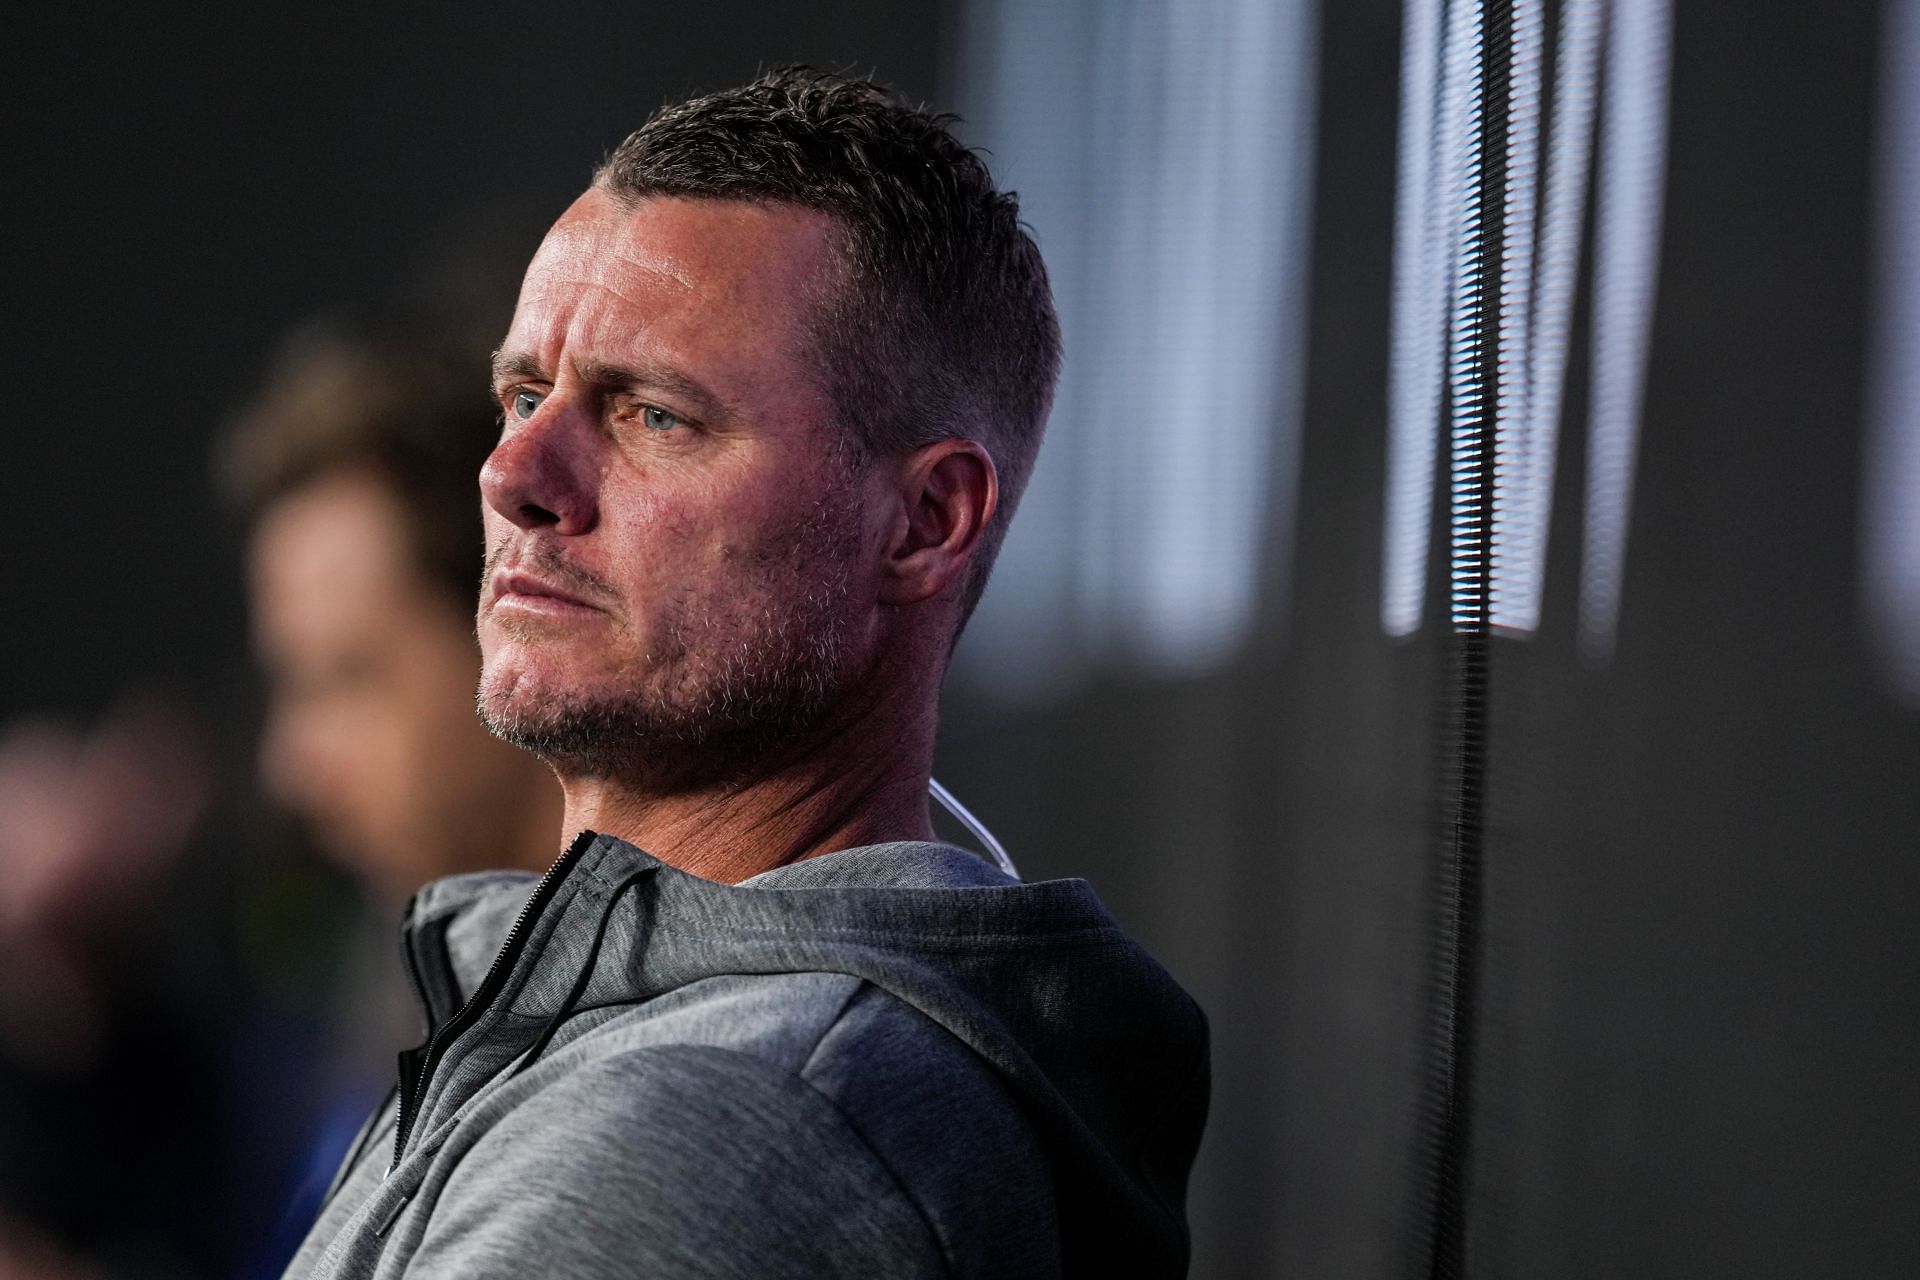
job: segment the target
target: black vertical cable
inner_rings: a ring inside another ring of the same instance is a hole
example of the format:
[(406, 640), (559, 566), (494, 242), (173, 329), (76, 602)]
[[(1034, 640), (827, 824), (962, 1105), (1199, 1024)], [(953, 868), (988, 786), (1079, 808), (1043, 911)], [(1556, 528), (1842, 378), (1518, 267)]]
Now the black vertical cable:
[(1443, 796), (1436, 867), (1421, 1179), (1424, 1249), (1415, 1270), (1433, 1280), (1466, 1276), (1467, 1202), (1471, 1157), (1472, 1071), (1476, 1034), (1486, 775), (1500, 283), (1514, 0), (1483, 0), (1480, 25), (1481, 61), (1470, 203), (1462, 242), (1468, 266), (1455, 284), (1462, 291), (1452, 377), (1451, 582), (1454, 624), (1448, 636), (1450, 675), (1441, 743)]

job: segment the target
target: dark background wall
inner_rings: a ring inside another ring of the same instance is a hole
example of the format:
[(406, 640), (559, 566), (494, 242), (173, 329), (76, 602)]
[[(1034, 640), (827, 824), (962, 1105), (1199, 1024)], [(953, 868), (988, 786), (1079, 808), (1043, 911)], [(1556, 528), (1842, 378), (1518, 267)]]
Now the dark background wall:
[[(1920, 1269), (1916, 971), (1911, 942), (1920, 886), (1920, 722), (1871, 664), (1857, 609), (1877, 15), (1731, 0), (1679, 0), (1666, 229), (1618, 653), (1598, 671), (1575, 660), (1572, 619), (1584, 373), (1576, 353), (1542, 633), (1494, 648), (1487, 896), (1469, 1224), (1473, 1275), (1898, 1275)], [(246, 701), (235, 541), (211, 499), (205, 452), (285, 326), (318, 307), (382, 293), (467, 209), (487, 205), (529, 248), (603, 152), (664, 98), (790, 60), (870, 68), (918, 96), (951, 87), (942, 43), (953, 5), (722, 3), (680, 7), (448, 5), (234, 14), (44, 11), (11, 58), (12, 516), (1, 561), (10, 604), (0, 714), (95, 711), (126, 685), (163, 678), (233, 717)], [(1446, 672), (1439, 630), (1395, 644), (1377, 624), (1399, 5), (1324, 6), (1306, 425), (1291, 563), (1261, 563), (1272, 588), (1256, 638), (1213, 673), (1175, 682), (1097, 675), (1069, 701), (1023, 712), (963, 683), (950, 696), (941, 772), (1010, 843), (1028, 875), (1085, 874), (1209, 1008), (1216, 1036), (1216, 1116), (1194, 1180), (1196, 1275), (1397, 1275), (1417, 1241), (1416, 1119)]]

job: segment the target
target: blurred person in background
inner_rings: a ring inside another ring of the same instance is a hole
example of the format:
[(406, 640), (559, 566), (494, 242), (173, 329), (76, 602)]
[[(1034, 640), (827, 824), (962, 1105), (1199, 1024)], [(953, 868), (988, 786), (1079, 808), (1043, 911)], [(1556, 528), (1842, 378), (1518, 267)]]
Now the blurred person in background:
[(511, 306), (511, 294), (497, 289), (464, 306), (458, 291), (356, 326), (315, 324), (288, 341), (259, 396), (235, 421), (219, 462), (225, 489), (247, 522), (248, 583), (255, 646), (269, 692), (257, 763), (267, 795), (307, 823), (316, 845), (363, 886), (368, 922), (337, 992), (334, 1058), (324, 1073), (326, 1102), (311, 1135), (283, 1240), (270, 1251), (283, 1261), (358, 1124), (391, 1080), (393, 1054), (418, 1038), (420, 1016), (398, 964), (390, 926), (418, 886), (444, 875), (494, 868), (542, 868), (554, 857), (561, 794), (544, 765), (490, 735), (473, 712), (479, 657), (470, 617), (480, 534), (474, 480), (498, 433), (498, 414), (475, 382), (488, 357), (487, 321)]
[(249, 520), (248, 573), (255, 644), (271, 695), (260, 751), (261, 778), (270, 796), (311, 823), (319, 842), (393, 912), (428, 879), (461, 871), (546, 863), (559, 813), (559, 794), (545, 768), (489, 734), (472, 711), (479, 656), (470, 619), (479, 531), (473, 481), (497, 434), (497, 415), (471, 382), (487, 351), (436, 332), (367, 339), (319, 330), (292, 342), (259, 401), (238, 421), (223, 459), (228, 488)]

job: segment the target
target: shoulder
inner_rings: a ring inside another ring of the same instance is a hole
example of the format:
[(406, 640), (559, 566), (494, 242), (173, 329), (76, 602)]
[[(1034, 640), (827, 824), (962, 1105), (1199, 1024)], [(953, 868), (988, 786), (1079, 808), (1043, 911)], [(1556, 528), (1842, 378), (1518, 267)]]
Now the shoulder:
[(1051, 1165), (1033, 1126), (997, 1073), (965, 1044), (918, 1009), (877, 988), (864, 984), (819, 1042), (801, 1073), (809, 1085), (834, 1101), (844, 1119), (936, 1228), (955, 1274), (970, 1276), (1049, 1275), (1058, 1268), (1058, 1227)]
[(516, 1265), (590, 1276), (653, 1272), (704, 1277), (837, 1274), (942, 1275), (945, 1269), (930, 1224), (830, 1101), (799, 1078), (739, 1051), (699, 1045), (653, 1045), (544, 1064), (526, 1096), (479, 1134), (441, 1190), (413, 1265), (425, 1274), (513, 1273)]
[[(434, 1209), (434, 1237), (471, 1240), (478, 1232), (514, 1244), (541, 1204), (569, 1205), (583, 1239), (646, 1239), (643, 1249), (671, 1250), (659, 1265), (673, 1274), (728, 1276), (738, 1274), (1026, 1275), (1050, 1271), (1057, 1249), (1051, 1178), (1041, 1147), (1003, 1085), (973, 1052), (920, 1012), (876, 988), (841, 975), (787, 974), (694, 985), (668, 1009), (611, 1017), (530, 1070), (462, 1154)], [(711, 1254), (696, 1264), (684, 1250)]]
[(851, 1135), (904, 1185), (917, 1186), (947, 1166), (1005, 1175), (1010, 1162), (1038, 1163), (1040, 1152), (1010, 1091), (986, 1062), (926, 1014), (882, 989), (849, 975), (804, 972), (719, 978), (700, 982), (591, 1026), (554, 1056), (552, 1096), (539, 1101), (543, 1109), (579, 1102), (597, 1114), (602, 1123), (651, 1131), (664, 1124), (709, 1125), (726, 1122), (707, 1106), (679, 1109), (656, 1106), (659, 1091), (677, 1091), (682, 1079), (710, 1092), (724, 1083), (737, 1098), (782, 1109), (781, 1126), (831, 1127)]
[[(954, 1034), (906, 1001), (854, 976), (831, 973), (803, 972), (718, 978), (693, 984), (591, 1028), (569, 1046), (591, 1073), (609, 1070), (642, 1073), (653, 1088), (663, 1071), (730, 1072), (742, 1089), (776, 1089), (783, 1096), (806, 1096), (823, 1106), (911, 1185), (941, 1166), (994, 1166), (1003, 1177), (1009, 1160), (1038, 1161), (1039, 1152), (1013, 1095), (990, 1066)], [(633, 1124), (657, 1124), (657, 1112), (619, 1103)], [(632, 1090), (613, 1090), (608, 1097), (636, 1097)]]

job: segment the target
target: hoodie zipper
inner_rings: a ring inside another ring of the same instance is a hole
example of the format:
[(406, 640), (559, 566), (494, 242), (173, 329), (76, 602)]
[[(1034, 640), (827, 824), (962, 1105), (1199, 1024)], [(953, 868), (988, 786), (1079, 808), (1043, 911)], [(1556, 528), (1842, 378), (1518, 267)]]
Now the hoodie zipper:
[[(415, 1111), (446, 1048), (477, 1021), (493, 1003), (523, 946), (525, 929), (542, 913), (570, 869), (598, 835), (585, 829), (548, 869), (517, 916), (485, 976), (462, 1008), (432, 1033), (424, 1049), (402, 1053), (400, 1069), (400, 1104), (395, 1127), (395, 1144), (388, 1175), (398, 1164), (416, 1117)], [(408, 955), (416, 985), (419, 981), (418, 966), (409, 946)], [(408, 1070), (417, 1062), (417, 1070)]]

